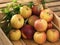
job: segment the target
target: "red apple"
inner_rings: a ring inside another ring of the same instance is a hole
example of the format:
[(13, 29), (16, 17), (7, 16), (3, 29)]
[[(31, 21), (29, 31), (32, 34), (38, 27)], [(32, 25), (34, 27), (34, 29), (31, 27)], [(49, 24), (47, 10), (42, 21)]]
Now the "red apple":
[(28, 23), (32, 26), (34, 26), (34, 22), (38, 19), (40, 19), (35, 15), (31, 15), (33, 16), (29, 17)]
[(57, 29), (48, 29), (47, 34), (47, 40), (51, 42), (55, 42), (58, 41), (59, 37), (59, 31), (58, 33)]
[(33, 27), (27, 24), (23, 26), (21, 30), (22, 34), (22, 37), (25, 39), (32, 39), (34, 32), (34, 31)]
[(17, 28), (17, 29), (22, 27), (24, 24), (24, 19), (20, 14), (16, 14), (13, 16), (12, 17), (10, 21), (13, 28)]
[(46, 9), (42, 11), (40, 15), (40, 18), (43, 19), (44, 19), (48, 22), (52, 21), (53, 17), (53, 14), (51, 10), (50, 9)]
[(33, 38), (35, 42), (39, 44), (43, 44), (46, 40), (46, 36), (45, 32), (35, 32)]
[(34, 28), (38, 31), (46, 31), (47, 27), (47, 25), (48, 25), (46, 20), (42, 19), (37, 19), (39, 20), (36, 20), (34, 24)]
[(32, 11), (33, 15), (40, 15), (40, 13), (43, 9), (43, 7), (40, 3), (39, 5), (35, 5), (32, 7)]
[(20, 14), (25, 18), (29, 18), (32, 14), (32, 9), (31, 11), (30, 7), (29, 7), (25, 5), (24, 6), (20, 8)]
[(9, 32), (9, 36), (11, 40), (19, 40), (21, 37), (21, 31), (19, 30), (12, 30)]

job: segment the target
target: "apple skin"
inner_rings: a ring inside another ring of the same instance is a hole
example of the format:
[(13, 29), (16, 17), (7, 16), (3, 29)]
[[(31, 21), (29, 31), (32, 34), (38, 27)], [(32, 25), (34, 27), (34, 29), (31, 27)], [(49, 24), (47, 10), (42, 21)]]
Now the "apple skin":
[(38, 31), (46, 31), (47, 27), (48, 24), (46, 20), (42, 19), (37, 19), (39, 20), (36, 20), (34, 24), (34, 28)]
[(46, 39), (46, 35), (45, 32), (35, 32), (33, 38), (36, 43), (41, 44), (45, 43)]
[(12, 17), (10, 21), (13, 28), (17, 28), (17, 29), (22, 27), (24, 24), (24, 19), (21, 15), (17, 14), (13, 16)]
[(29, 17), (28, 23), (32, 26), (34, 26), (34, 22), (38, 19), (40, 19), (35, 15), (31, 15), (33, 16)]
[(48, 22), (48, 27), (46, 28), (50, 29), (53, 28), (53, 24), (50, 22), (49, 24)]
[(38, 5), (34, 5), (32, 8), (32, 14), (35, 15), (39, 16), (42, 10), (43, 10), (43, 6), (40, 4)]
[(32, 14), (32, 9), (27, 6), (24, 6), (20, 8), (20, 14), (25, 18), (29, 18)]
[(22, 37), (25, 39), (32, 39), (33, 37), (33, 35), (35, 31), (33, 27), (27, 24), (23, 26), (21, 30), (22, 34)]
[(55, 29), (48, 29), (47, 34), (47, 40), (51, 42), (55, 42), (59, 40), (59, 32)]
[(18, 40), (21, 38), (21, 31), (19, 30), (11, 30), (9, 33), (10, 40), (15, 40), (13, 41)]
[(53, 17), (53, 14), (51, 10), (50, 9), (46, 9), (42, 11), (40, 15), (40, 18), (43, 19), (44, 19), (48, 22), (52, 21)]

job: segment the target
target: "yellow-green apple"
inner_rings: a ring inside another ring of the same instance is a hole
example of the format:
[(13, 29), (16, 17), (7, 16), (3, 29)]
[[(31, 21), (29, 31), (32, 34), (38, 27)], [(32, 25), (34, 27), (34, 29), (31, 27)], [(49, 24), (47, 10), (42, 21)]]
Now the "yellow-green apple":
[(50, 9), (46, 9), (42, 11), (40, 15), (40, 18), (43, 19), (44, 19), (48, 22), (52, 21), (53, 17), (53, 14), (51, 10)]
[(45, 32), (35, 32), (33, 38), (36, 43), (41, 44), (45, 43), (46, 39), (46, 35)]
[(21, 37), (21, 31), (19, 30), (15, 30), (13, 29), (9, 32), (9, 36), (11, 40), (19, 40)]
[(22, 34), (22, 37), (25, 39), (32, 39), (33, 37), (33, 35), (35, 31), (33, 27), (27, 24), (23, 26), (21, 30)]
[(53, 25), (50, 21), (48, 24), (48, 27), (46, 28), (50, 29), (54, 26)]
[(58, 33), (57, 29), (48, 29), (47, 34), (47, 40), (51, 42), (55, 42), (58, 41), (59, 37), (59, 31)]
[(12, 17), (10, 21), (12, 26), (12, 27), (17, 28), (17, 29), (22, 27), (24, 24), (24, 19), (21, 15), (17, 14), (13, 16)]
[(31, 15), (33, 16), (29, 17), (28, 22), (31, 26), (34, 26), (34, 22), (38, 19), (40, 19), (35, 15)]
[(20, 8), (20, 14), (25, 18), (27, 18), (31, 16), (32, 15), (32, 11), (31, 8), (27, 7), (29, 6), (24, 5), (24, 6)]
[(34, 24), (34, 28), (38, 31), (46, 31), (48, 25), (46, 20), (42, 19), (37, 19), (39, 20), (36, 20)]
[(32, 7), (32, 11), (33, 15), (39, 15), (42, 10), (43, 10), (43, 7), (40, 3), (39, 5), (35, 5)]

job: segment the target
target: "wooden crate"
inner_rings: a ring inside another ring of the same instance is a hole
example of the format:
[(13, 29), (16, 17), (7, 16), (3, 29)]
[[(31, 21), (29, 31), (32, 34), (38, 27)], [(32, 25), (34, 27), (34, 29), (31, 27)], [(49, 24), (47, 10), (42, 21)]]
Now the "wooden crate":
[[(25, 40), (25, 39), (22, 39), (18, 41), (11, 41), (7, 37), (1, 28), (0, 28), (0, 45), (40, 45), (34, 42), (33, 40)], [(59, 17), (60, 15), (57, 15), (54, 13), (54, 19), (53, 22), (54, 22), (53, 25), (60, 31), (60, 17)], [(54, 4), (57, 3), (56, 1), (52, 6), (52, 3), (49, 2), (53, 2), (57, 0), (50, 0), (50, 1), (46, 0), (47, 3), (46, 3), (46, 6), (48, 6), (51, 9), (56, 12), (58, 10), (50, 7), (53, 7), (54, 5), (57, 5), (57, 4)], [(11, 0), (8, 0), (8, 1), (7, 0), (6, 1), (2, 1), (0, 2), (1, 4), (0, 4), (0, 9), (1, 7), (5, 7), (7, 3), (6, 2), (9, 2), (9, 5), (11, 3)], [(46, 43), (44, 43), (43, 45), (60, 45), (60, 40), (58, 42), (55, 42), (55, 43), (50, 43), (50, 42), (46, 41)], [(2, 16), (2, 13), (0, 13), (0, 21), (2, 19), (3, 16)], [(29, 2), (27, 0), (24, 1), (23, 0), (18, 2), (22, 2), (23, 1), (23, 3), (25, 3), (25, 1)], [(60, 2), (60, 1), (58, 1), (58, 4), (60, 4), (59, 2)], [(36, 2), (36, 0), (34, 0)], [(31, 1), (31, 0), (28, 0)], [(54, 24), (54, 23), (56, 23)], [(39, 2), (39, 1), (38, 2)], [(3, 3), (2, 3), (3, 2)], [(57, 6), (58, 7), (58, 6)], [(60, 9), (60, 8), (59, 8)], [(59, 13), (58, 13), (59, 14)], [(56, 24), (56, 25), (55, 25)]]

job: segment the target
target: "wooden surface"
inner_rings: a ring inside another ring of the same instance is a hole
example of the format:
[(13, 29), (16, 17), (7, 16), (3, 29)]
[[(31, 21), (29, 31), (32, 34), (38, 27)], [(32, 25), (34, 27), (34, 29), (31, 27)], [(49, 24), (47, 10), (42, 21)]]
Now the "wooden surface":
[(12, 44), (9, 40), (4, 33), (0, 27), (0, 45), (9, 45), (7, 44), (11, 45), (12, 45)]
[[(58, 16), (60, 16), (60, 0), (46, 0), (46, 6), (49, 7), (51, 10), (53, 10)], [(13, 45), (40, 45), (34, 42), (33, 40), (25, 40), (25, 39), (22, 39), (18, 41), (12, 41)], [(3, 35), (4, 35), (4, 33), (1, 33), (2, 30), (0, 29), (0, 45), (12, 45), (11, 42), (9, 41), (9, 39), (7, 41), (6, 38), (8, 38), (6, 36), (5, 37)], [(58, 42), (52, 43), (47, 41), (44, 44), (41, 45), (60, 45), (60, 40)], [(11, 2), (11, 0), (0, 0), (0, 7), (3, 7), (2, 5), (6, 6), (6, 4), (3, 3)], [(4, 38), (1, 37), (3, 36)], [(6, 44), (5, 42), (7, 42)], [(11, 43), (9, 44), (9, 42)], [(2, 40), (2, 39), (4, 39)], [(5, 40), (3, 41), (3, 40)]]

